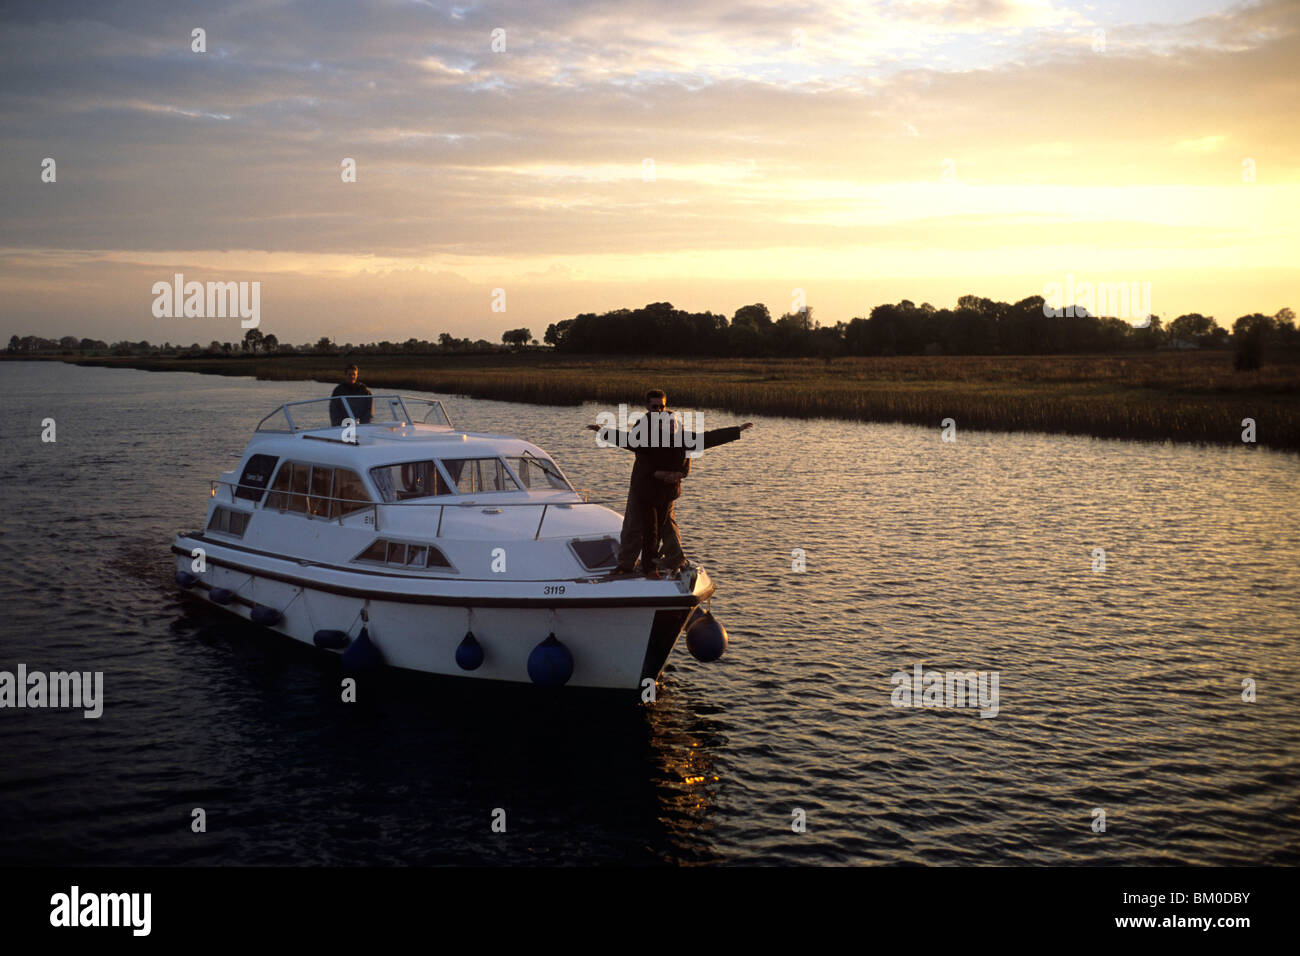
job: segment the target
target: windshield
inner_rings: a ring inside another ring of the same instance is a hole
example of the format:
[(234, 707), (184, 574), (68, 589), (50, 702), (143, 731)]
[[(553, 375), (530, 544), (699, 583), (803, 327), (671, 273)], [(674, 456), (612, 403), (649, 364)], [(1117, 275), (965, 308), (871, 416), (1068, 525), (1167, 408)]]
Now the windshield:
[(484, 492), (518, 491), (519, 488), (499, 458), (490, 458), (442, 459), (441, 463), (461, 494), (474, 494)]
[(444, 479), (433, 461), (426, 460), (376, 467), (370, 470), (371, 477), (384, 502), (389, 503), (425, 497), (456, 494)]
[(403, 399), (413, 423), (450, 426), (450, 421), (440, 401), (405, 397)]
[(287, 403), (265, 417), (258, 425), (258, 431), (289, 431), (316, 430), (340, 426), (345, 418), (353, 418), (357, 424), (424, 424), (450, 426), (450, 420), (440, 402), (426, 399), (406, 398), (392, 394), (344, 393), (316, 399)]
[(522, 456), (507, 457), (507, 462), (519, 477), (525, 489), (532, 490), (559, 490), (572, 491), (571, 487), (552, 461), (525, 452)]

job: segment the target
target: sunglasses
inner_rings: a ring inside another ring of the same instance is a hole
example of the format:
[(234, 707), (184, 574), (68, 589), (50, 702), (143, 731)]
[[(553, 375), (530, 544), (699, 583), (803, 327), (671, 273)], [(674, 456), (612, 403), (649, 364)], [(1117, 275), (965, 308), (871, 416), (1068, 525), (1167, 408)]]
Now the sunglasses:
[(648, 404), (646, 408), (650, 411), (659, 411), (663, 410), (665, 406), (662, 404)]

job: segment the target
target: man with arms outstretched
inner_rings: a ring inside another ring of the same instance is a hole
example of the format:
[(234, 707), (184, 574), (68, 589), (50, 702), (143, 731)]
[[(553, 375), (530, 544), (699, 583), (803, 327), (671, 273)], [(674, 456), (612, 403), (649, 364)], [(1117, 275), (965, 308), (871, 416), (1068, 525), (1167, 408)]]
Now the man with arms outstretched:
[[(702, 434), (685, 432), (676, 416), (667, 409), (665, 393), (657, 388), (646, 393), (647, 429), (638, 442), (637, 429), (631, 433), (589, 424), (587, 429), (602, 432), (602, 439), (633, 451), (636, 455), (622, 530), (615, 574), (629, 574), (635, 571), (639, 552), (642, 572), (652, 578), (662, 577), (659, 567), (674, 573), (684, 566), (685, 560), (674, 512), (675, 502), (681, 492), (681, 482), (690, 472), (690, 459), (686, 453), (688, 449), (705, 449), (737, 440), (743, 431), (753, 427), (752, 423), (707, 431)], [(655, 561), (662, 543), (663, 555)]]

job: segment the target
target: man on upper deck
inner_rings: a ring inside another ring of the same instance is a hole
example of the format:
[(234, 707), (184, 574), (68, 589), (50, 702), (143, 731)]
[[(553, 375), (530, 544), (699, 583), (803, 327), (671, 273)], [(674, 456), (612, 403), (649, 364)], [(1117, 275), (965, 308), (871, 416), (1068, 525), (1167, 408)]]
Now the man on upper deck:
[[(371, 399), (357, 400), (336, 399), (330, 402), (330, 417), (332, 426), (341, 426), (346, 418), (352, 418), (359, 424), (371, 423), (373, 403)], [(346, 380), (334, 389), (331, 396), (371, 395), (370, 390), (358, 380), (359, 370), (357, 365), (353, 364), (346, 368)]]

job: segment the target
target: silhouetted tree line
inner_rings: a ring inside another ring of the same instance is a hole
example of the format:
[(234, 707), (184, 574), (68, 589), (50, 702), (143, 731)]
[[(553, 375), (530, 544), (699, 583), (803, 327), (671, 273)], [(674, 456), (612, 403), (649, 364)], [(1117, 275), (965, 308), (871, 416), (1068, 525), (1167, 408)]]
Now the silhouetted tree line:
[[(1098, 317), (1077, 306), (1046, 316), (1043, 296), (1033, 296), (1013, 304), (968, 295), (960, 298), (954, 310), (906, 301), (873, 307), (869, 315), (825, 327), (814, 319), (811, 307), (773, 319), (765, 304), (753, 304), (737, 309), (729, 322), (723, 314), (680, 311), (666, 302), (598, 314), (584, 313), (548, 326), (543, 340), (558, 351), (579, 354), (740, 357), (1049, 354), (1114, 352), (1133, 349), (1234, 347), (1237, 369), (1258, 369), (1268, 347), (1300, 345), (1294, 312), (1287, 307), (1272, 316), (1257, 313), (1237, 318), (1230, 332), (1200, 313), (1184, 314), (1165, 325), (1158, 316), (1149, 316), (1145, 325), (1110, 317)], [(197, 358), (269, 355), (358, 355), (433, 354), (504, 351), (502, 346), (485, 340), (458, 339), (444, 331), (435, 342), (411, 338), (402, 343), (336, 344), (328, 337), (299, 346), (279, 342), (275, 335), (249, 328), (241, 343), (211, 341), (207, 346), (123, 341), (113, 343), (69, 336), (58, 339), (12, 335), (8, 354), (154, 355)], [(502, 341), (516, 349), (538, 344), (527, 328), (504, 332)]]
[[(247, 331), (239, 343), (212, 341), (206, 346), (196, 342), (188, 346), (165, 343), (160, 345), (124, 340), (110, 344), (104, 341), (66, 336), (60, 339), (13, 335), (6, 350), (7, 354), (114, 356), (144, 356), (149, 355), (186, 358), (210, 358), (273, 355), (432, 354), (451, 352), (503, 352), (503, 346), (484, 340), (459, 339), (443, 332), (437, 342), (412, 338), (400, 343), (386, 341), (356, 345), (350, 343), (336, 344), (326, 335), (312, 344), (295, 345), (280, 342), (274, 334), (265, 334), (255, 328)], [(526, 328), (507, 332), (502, 341), (517, 348), (527, 347), (531, 335)], [(525, 339), (519, 333), (529, 333)]]
[[(1046, 316), (1043, 296), (1033, 296), (1012, 304), (969, 295), (960, 298), (955, 309), (938, 309), (926, 302), (918, 306), (908, 300), (874, 307), (869, 315), (826, 327), (814, 320), (811, 307), (773, 319), (765, 304), (746, 305), (736, 311), (730, 322), (721, 314), (687, 312), (660, 301), (635, 310), (621, 309), (601, 314), (585, 313), (549, 326), (543, 340), (562, 352), (677, 356), (704, 355), (737, 357), (1046, 354), (1113, 352), (1132, 349), (1228, 347), (1230, 332), (1199, 312), (1180, 316), (1165, 326), (1157, 315), (1141, 323), (1091, 315), (1078, 305)], [(1234, 323), (1232, 337), (1237, 346), (1262, 352), (1266, 344), (1299, 345), (1293, 312), (1285, 308), (1275, 316), (1245, 315)]]

